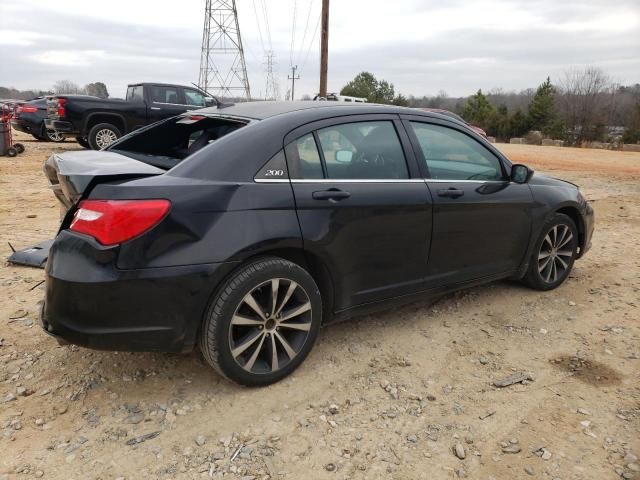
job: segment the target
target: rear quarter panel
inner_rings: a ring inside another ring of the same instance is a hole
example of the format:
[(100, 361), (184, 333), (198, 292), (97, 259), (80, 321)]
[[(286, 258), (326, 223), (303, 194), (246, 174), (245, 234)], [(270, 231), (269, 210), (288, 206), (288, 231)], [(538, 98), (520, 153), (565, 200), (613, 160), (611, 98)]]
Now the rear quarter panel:
[(131, 269), (238, 261), (274, 248), (303, 248), (291, 187), (288, 183), (270, 184), (259, 184), (252, 182), (219, 182), (173, 177), (167, 175), (116, 184), (100, 184), (91, 193), (90, 198), (128, 199), (135, 198), (167, 198), (173, 203), (168, 216), (151, 231), (120, 246), (117, 265), (122, 269)]

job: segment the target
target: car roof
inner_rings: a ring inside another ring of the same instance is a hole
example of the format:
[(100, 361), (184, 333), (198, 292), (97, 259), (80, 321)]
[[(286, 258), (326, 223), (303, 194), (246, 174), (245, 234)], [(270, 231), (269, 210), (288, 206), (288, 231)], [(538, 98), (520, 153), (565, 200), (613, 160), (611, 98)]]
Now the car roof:
[(450, 118), (434, 112), (427, 112), (400, 106), (365, 103), (322, 101), (250, 101), (201, 109), (187, 113), (191, 114), (196, 113), (214, 115), (226, 115), (258, 120), (263, 120), (268, 118), (293, 112), (316, 111), (322, 109), (324, 114), (329, 117), (333, 115), (337, 116), (355, 113), (362, 114), (388, 113), (397, 114), (408, 114), (450, 119)]
[(194, 86), (189, 86), (180, 84), (176, 84), (157, 82), (140, 82), (136, 83), (132, 83), (128, 84), (128, 87), (141, 86), (154, 86), (175, 87), (186, 88), (195, 89)]

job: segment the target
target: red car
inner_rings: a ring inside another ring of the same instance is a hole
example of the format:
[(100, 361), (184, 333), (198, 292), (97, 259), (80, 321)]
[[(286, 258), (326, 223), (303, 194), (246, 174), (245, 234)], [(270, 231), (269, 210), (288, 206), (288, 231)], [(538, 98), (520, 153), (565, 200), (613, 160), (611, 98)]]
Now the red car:
[(453, 118), (469, 126), (473, 130), (477, 133), (487, 139), (487, 133), (481, 128), (477, 126), (471, 124), (467, 122), (461, 117), (453, 112), (442, 109), (430, 108), (420, 108), (420, 110), (437, 113)]

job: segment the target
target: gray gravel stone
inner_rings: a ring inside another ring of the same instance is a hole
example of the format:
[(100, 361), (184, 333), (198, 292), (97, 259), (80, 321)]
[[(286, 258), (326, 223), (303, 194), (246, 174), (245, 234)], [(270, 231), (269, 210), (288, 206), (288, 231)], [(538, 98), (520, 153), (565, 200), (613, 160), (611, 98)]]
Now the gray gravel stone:
[(466, 458), (466, 453), (464, 448), (462, 444), (460, 443), (456, 443), (453, 450), (454, 450), (454, 454), (461, 460)]

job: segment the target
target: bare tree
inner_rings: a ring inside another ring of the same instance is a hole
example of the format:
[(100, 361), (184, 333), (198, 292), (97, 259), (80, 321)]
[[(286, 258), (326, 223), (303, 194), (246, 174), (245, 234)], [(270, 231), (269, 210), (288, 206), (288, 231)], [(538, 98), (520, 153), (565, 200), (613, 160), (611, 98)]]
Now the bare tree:
[(568, 140), (573, 143), (579, 145), (586, 141), (594, 140), (603, 134), (603, 130), (611, 117), (615, 90), (610, 77), (601, 69), (594, 67), (587, 67), (583, 69), (572, 69), (565, 72), (563, 77), (559, 83), (560, 94), (558, 100), (560, 113), (567, 128)]
[(69, 80), (59, 80), (54, 84), (53, 88), (54, 94), (75, 94), (84, 93), (82, 89), (78, 85), (73, 82)]
[(105, 99), (109, 97), (108, 91), (106, 85), (102, 82), (96, 82), (94, 83), (90, 83), (86, 85), (83, 90), (88, 95), (94, 96)]

